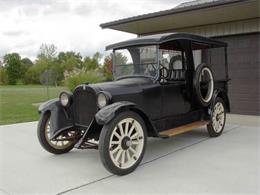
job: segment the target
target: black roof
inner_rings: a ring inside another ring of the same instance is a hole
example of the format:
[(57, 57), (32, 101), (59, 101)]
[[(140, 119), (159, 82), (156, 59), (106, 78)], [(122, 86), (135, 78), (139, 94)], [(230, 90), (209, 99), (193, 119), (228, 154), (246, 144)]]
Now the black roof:
[(212, 48), (213, 47), (226, 47), (227, 45), (225, 42), (217, 41), (213, 39), (208, 38), (197, 35), (185, 33), (165, 33), (161, 34), (157, 34), (139, 37), (125, 41), (106, 46), (106, 50), (124, 48), (134, 46), (154, 45), (159, 45), (166, 42), (176, 40), (185, 40), (196, 41), (201, 43), (210, 44)]

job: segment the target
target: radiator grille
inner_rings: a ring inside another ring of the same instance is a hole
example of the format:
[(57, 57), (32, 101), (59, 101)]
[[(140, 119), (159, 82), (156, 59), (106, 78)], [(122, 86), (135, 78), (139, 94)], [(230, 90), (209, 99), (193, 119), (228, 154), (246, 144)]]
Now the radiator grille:
[(96, 96), (94, 92), (90, 90), (77, 89), (74, 93), (74, 119), (76, 124), (82, 126), (88, 126), (93, 119), (97, 111), (96, 98)]

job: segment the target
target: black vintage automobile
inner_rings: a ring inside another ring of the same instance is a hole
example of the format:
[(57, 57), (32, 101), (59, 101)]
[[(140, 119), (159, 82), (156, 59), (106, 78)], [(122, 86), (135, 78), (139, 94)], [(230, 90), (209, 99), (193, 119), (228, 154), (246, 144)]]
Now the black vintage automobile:
[(42, 147), (51, 153), (58, 154), (69, 152), (72, 148), (87, 149), (93, 148), (98, 149), (103, 164), (108, 171), (118, 175), (124, 175), (134, 171), (142, 159), (146, 148), (147, 137), (154, 137), (165, 138), (186, 132), (201, 126), (206, 126), (210, 137), (220, 136), (225, 126), (226, 112), (230, 111), (228, 95), (228, 84), (227, 43), (195, 35), (184, 33), (170, 33), (145, 36), (107, 46), (106, 50), (113, 50), (113, 71), (114, 81), (110, 82), (95, 84), (84, 83), (76, 87), (73, 93), (67, 92), (62, 92), (58, 99), (53, 99), (43, 104), (38, 108), (41, 116), (38, 126), (38, 137)]

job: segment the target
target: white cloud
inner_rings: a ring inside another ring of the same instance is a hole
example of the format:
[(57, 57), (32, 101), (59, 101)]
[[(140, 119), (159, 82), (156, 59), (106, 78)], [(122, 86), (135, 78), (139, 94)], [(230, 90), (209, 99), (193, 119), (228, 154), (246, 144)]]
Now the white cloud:
[(106, 45), (126, 39), (134, 37), (136, 35), (110, 30), (102, 30), (99, 26), (100, 23), (108, 22), (114, 20), (171, 8), (184, 0), (171, 1), (169, 0), (127, 0), (123, 1), (117, 0), (65, 0), (8, 0), (10, 1), (0, 0), (0, 58), (7, 52), (17, 52), (24, 56), (34, 59), (38, 52), (39, 48), (42, 43), (55, 44), (60, 51), (65, 51), (72, 50), (79, 52), (83, 55), (91, 55), (97, 51), (104, 53), (104, 49)]

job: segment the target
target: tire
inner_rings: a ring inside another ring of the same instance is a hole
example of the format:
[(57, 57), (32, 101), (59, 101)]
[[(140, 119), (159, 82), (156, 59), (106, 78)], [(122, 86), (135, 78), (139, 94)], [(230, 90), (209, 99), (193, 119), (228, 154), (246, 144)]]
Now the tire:
[[(47, 134), (48, 129), (47, 127), (49, 124), (51, 116), (50, 112), (42, 114), (38, 124), (37, 133), (38, 139), (42, 147), (47, 151), (54, 154), (63, 154), (69, 152), (74, 147), (75, 143), (75, 141), (52, 141), (48, 138), (48, 132)], [(64, 145), (63, 146), (61, 144), (63, 143)], [(56, 142), (56, 146), (55, 144)], [(59, 146), (60, 144), (61, 146)], [(65, 145), (64, 143), (65, 142)]]
[(101, 160), (105, 168), (112, 173), (118, 175), (125, 175), (130, 173), (135, 170), (140, 163), (143, 157), (145, 151), (147, 139), (147, 135), (146, 128), (145, 124), (143, 120), (137, 113), (130, 111), (126, 111), (121, 113), (117, 116), (109, 123), (105, 125), (102, 129), (99, 140), (99, 151)]
[[(193, 86), (195, 93), (197, 101), (201, 106), (206, 107), (210, 104), (213, 96), (214, 88), (214, 77), (212, 72), (209, 66), (207, 66), (204, 64), (200, 64), (196, 69), (193, 80)], [(205, 94), (203, 94), (201, 88), (202, 88), (201, 83), (203, 82), (199, 80), (202, 78), (202, 73), (206, 72), (208, 74), (209, 80), (208, 80), (204, 82), (208, 85), (209, 89), (207, 89), (207, 93)]]
[(207, 129), (210, 137), (217, 137), (221, 135), (224, 129), (226, 120), (226, 109), (225, 104), (222, 98), (217, 97), (214, 102), (214, 105), (212, 109), (211, 118), (210, 122), (207, 126)]

